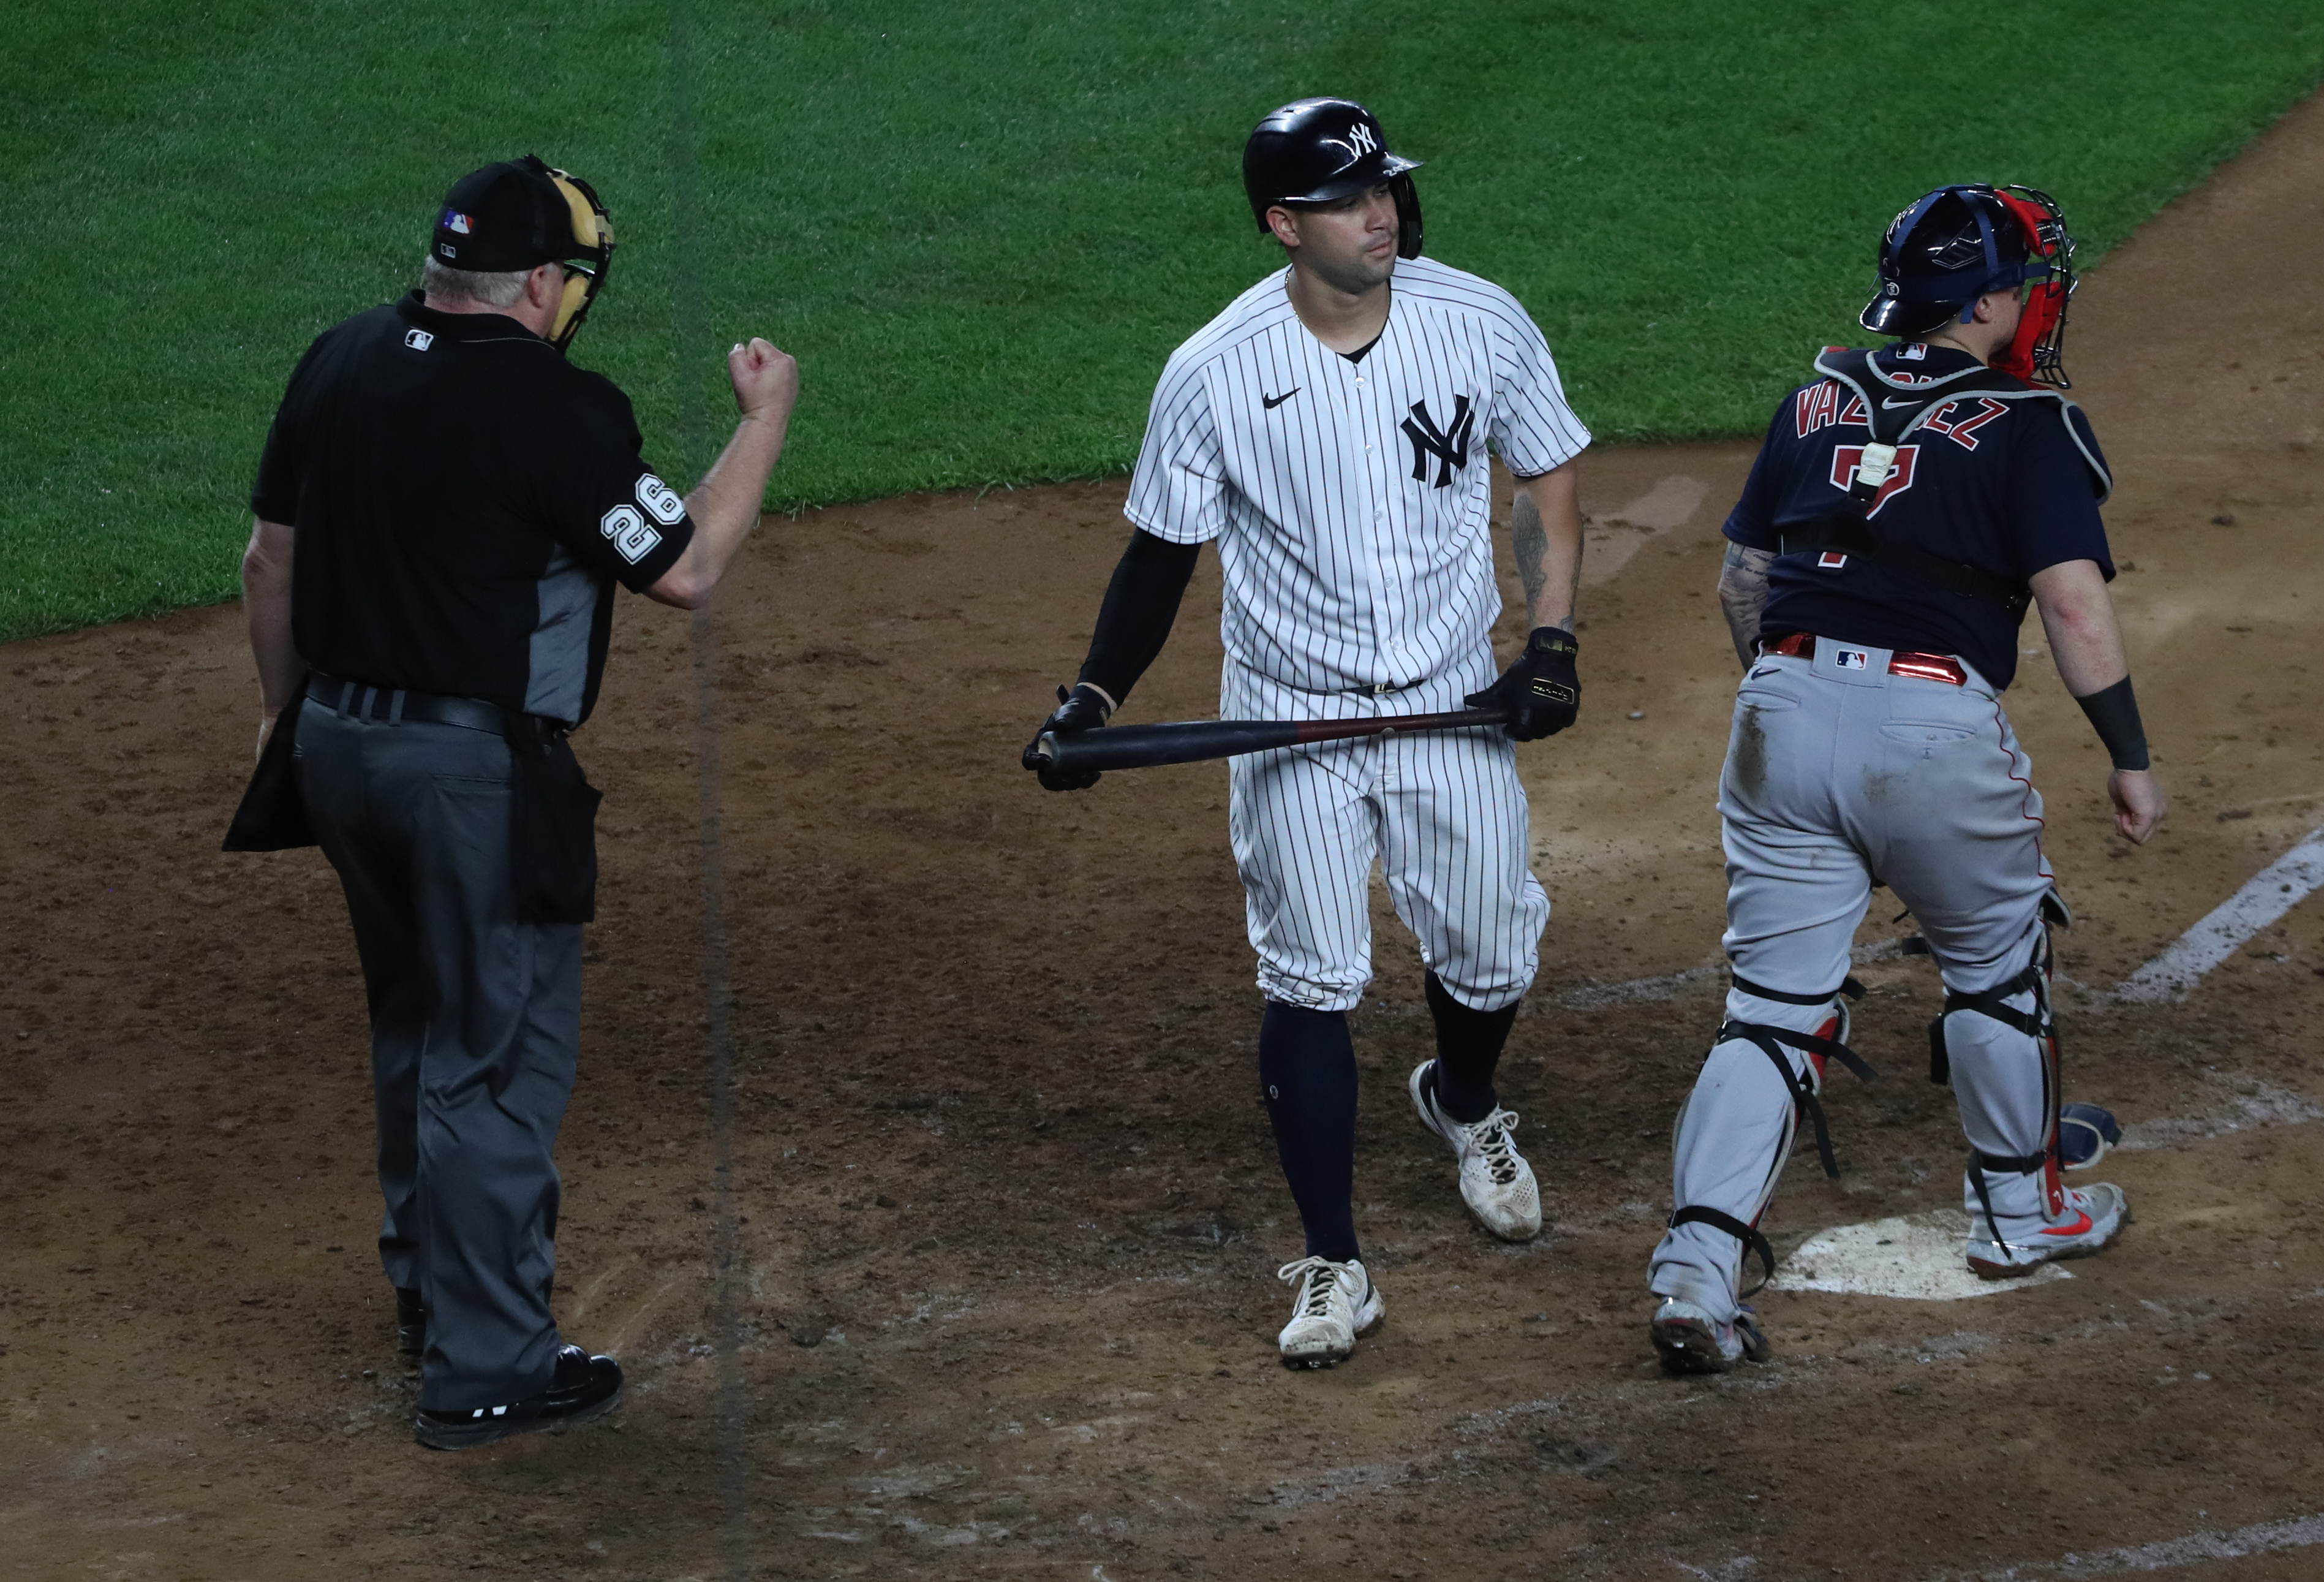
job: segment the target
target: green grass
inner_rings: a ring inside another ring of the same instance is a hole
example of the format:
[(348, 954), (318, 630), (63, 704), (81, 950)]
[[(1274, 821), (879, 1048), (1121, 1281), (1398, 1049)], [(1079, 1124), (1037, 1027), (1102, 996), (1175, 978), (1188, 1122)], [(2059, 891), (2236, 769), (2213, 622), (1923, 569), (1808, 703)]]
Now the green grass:
[[(590, 176), (613, 208), (623, 250), (577, 356), (629, 388), (659, 465), (682, 478), (703, 463), (679, 438), (724, 404), (716, 353), (742, 335), (764, 332), (799, 356), (806, 393), (771, 501), (785, 507), (930, 487), (1103, 475), (1130, 461), (1161, 358), (1275, 259), (1247, 220), (1237, 174), (1240, 139), (1259, 113), (1299, 93), (1351, 92), (1381, 113), (1394, 146), (1420, 157), (1432, 254), (1507, 283), (1548, 331), (1577, 407), (1603, 440), (1756, 432), (1814, 345), (1849, 333), (1878, 228), (1913, 194), (1947, 179), (2021, 179), (2059, 194), (2093, 259), (2318, 83), (2324, 14), (2310, 0), (2083, 0), (2018, 8), (1850, 0), (1748, 7), (1683, 0), (1586, 8), (1520, 0), (1397, 0), (1350, 9), (1194, 0), (1172, 7), (1028, 3), (854, 5), (611, 0), (548, 11), (471, 0), (395, 5), (17, 1), (0, 51), (0, 639), (232, 597), (250, 475), (283, 376), (314, 332), (409, 285), (439, 194), (460, 171), (530, 148)], [(680, 345), (672, 196), (671, 17), (691, 31), (707, 340)]]

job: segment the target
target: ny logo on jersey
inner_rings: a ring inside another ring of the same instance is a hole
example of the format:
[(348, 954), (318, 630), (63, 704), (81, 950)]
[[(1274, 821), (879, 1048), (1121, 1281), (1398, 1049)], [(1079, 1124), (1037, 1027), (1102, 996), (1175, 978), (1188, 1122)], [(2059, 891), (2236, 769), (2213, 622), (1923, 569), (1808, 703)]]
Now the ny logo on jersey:
[(1360, 121), (1351, 127), (1347, 136), (1347, 143), (1360, 155), (1368, 155), (1377, 151), (1378, 143), (1370, 128)]
[[(1898, 447), (1889, 473), (1866, 513), (1868, 517), (1877, 514), (1892, 496), (1913, 487), (1920, 446), (1906, 445)], [(1863, 446), (1836, 446), (1834, 450), (1830, 481), (1834, 488), (1847, 493), (1861, 461)]]
[(1427, 410), (1425, 400), (1414, 403), (1409, 410), (1411, 415), (1399, 426), (1413, 446), (1413, 480), (1425, 482), (1428, 475), (1428, 458), (1434, 457), (1440, 465), (1434, 486), (1449, 487), (1458, 471), (1466, 469), (1474, 416), (1468, 395), (1458, 395), (1450, 430), (1440, 430)]

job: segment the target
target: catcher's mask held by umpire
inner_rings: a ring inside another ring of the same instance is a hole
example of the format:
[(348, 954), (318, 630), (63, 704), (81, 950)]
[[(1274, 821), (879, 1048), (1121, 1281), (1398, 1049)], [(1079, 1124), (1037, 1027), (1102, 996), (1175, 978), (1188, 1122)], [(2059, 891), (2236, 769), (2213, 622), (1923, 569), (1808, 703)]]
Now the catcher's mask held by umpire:
[(1324, 97), (1300, 100), (1278, 108), (1261, 120), (1248, 138), (1242, 162), (1246, 192), (1259, 230), (1269, 231), (1267, 211), (1275, 205), (1330, 202), (1386, 184), (1394, 197), (1399, 221), (1397, 256), (1411, 259), (1422, 254), (1423, 236), (1420, 205), (1410, 173), (1421, 162), (1388, 152), (1379, 121), (1368, 108), (1351, 100)]
[(2070, 388), (2061, 360), (2067, 308), (2078, 282), (2070, 264), (2076, 246), (2059, 206), (2047, 194), (2029, 187), (1969, 184), (1935, 189), (1899, 213), (1883, 237), (1878, 254), (1877, 292), (1859, 318), (1864, 328), (1904, 338), (1925, 335), (1953, 317), (1967, 324), (1980, 295), (2031, 285), (2015, 337), (1992, 365), (2030, 383)]
[(431, 255), (448, 267), (480, 273), (529, 270), (547, 263), (559, 264), (567, 273), (561, 305), (548, 339), (561, 352), (570, 347), (606, 276), (615, 244), (608, 212), (588, 183), (530, 154), (520, 160), (495, 163), (462, 177), (447, 194), (431, 244)]

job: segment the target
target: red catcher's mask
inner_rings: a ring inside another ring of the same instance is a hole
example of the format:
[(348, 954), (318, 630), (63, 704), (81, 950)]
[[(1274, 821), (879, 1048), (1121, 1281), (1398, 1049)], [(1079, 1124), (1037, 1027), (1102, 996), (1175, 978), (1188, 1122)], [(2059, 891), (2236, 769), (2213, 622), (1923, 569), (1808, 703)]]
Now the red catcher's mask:
[(2027, 382), (2049, 384), (2060, 389), (2071, 388), (2061, 365), (2061, 347), (2067, 309), (2078, 282), (2070, 265), (2076, 244), (2066, 229), (2061, 209), (2047, 194), (2027, 187), (2014, 185), (1996, 190), (1995, 195), (2021, 227), (2028, 249), (2027, 288), (2018, 327), (2008, 347), (1992, 358), (1992, 365)]

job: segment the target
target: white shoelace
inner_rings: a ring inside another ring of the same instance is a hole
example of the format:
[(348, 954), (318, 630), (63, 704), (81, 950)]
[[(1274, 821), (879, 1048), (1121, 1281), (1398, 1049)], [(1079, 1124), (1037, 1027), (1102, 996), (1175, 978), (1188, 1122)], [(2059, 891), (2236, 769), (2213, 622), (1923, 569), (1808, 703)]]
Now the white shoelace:
[(1327, 1311), (1330, 1296), (1337, 1287), (1338, 1272), (1344, 1266), (1318, 1255), (1310, 1255), (1281, 1266), (1278, 1270), (1278, 1279), (1295, 1286), (1304, 1280), (1308, 1283), (1298, 1302), (1299, 1314), (1305, 1317), (1321, 1317)]
[(1497, 1108), (1492, 1114), (1467, 1127), (1471, 1146), (1484, 1157), (1496, 1185), (1507, 1186), (1514, 1183), (1517, 1175), (1517, 1163), (1512, 1153), (1508, 1134), (1520, 1122), (1519, 1115), (1505, 1108)]

